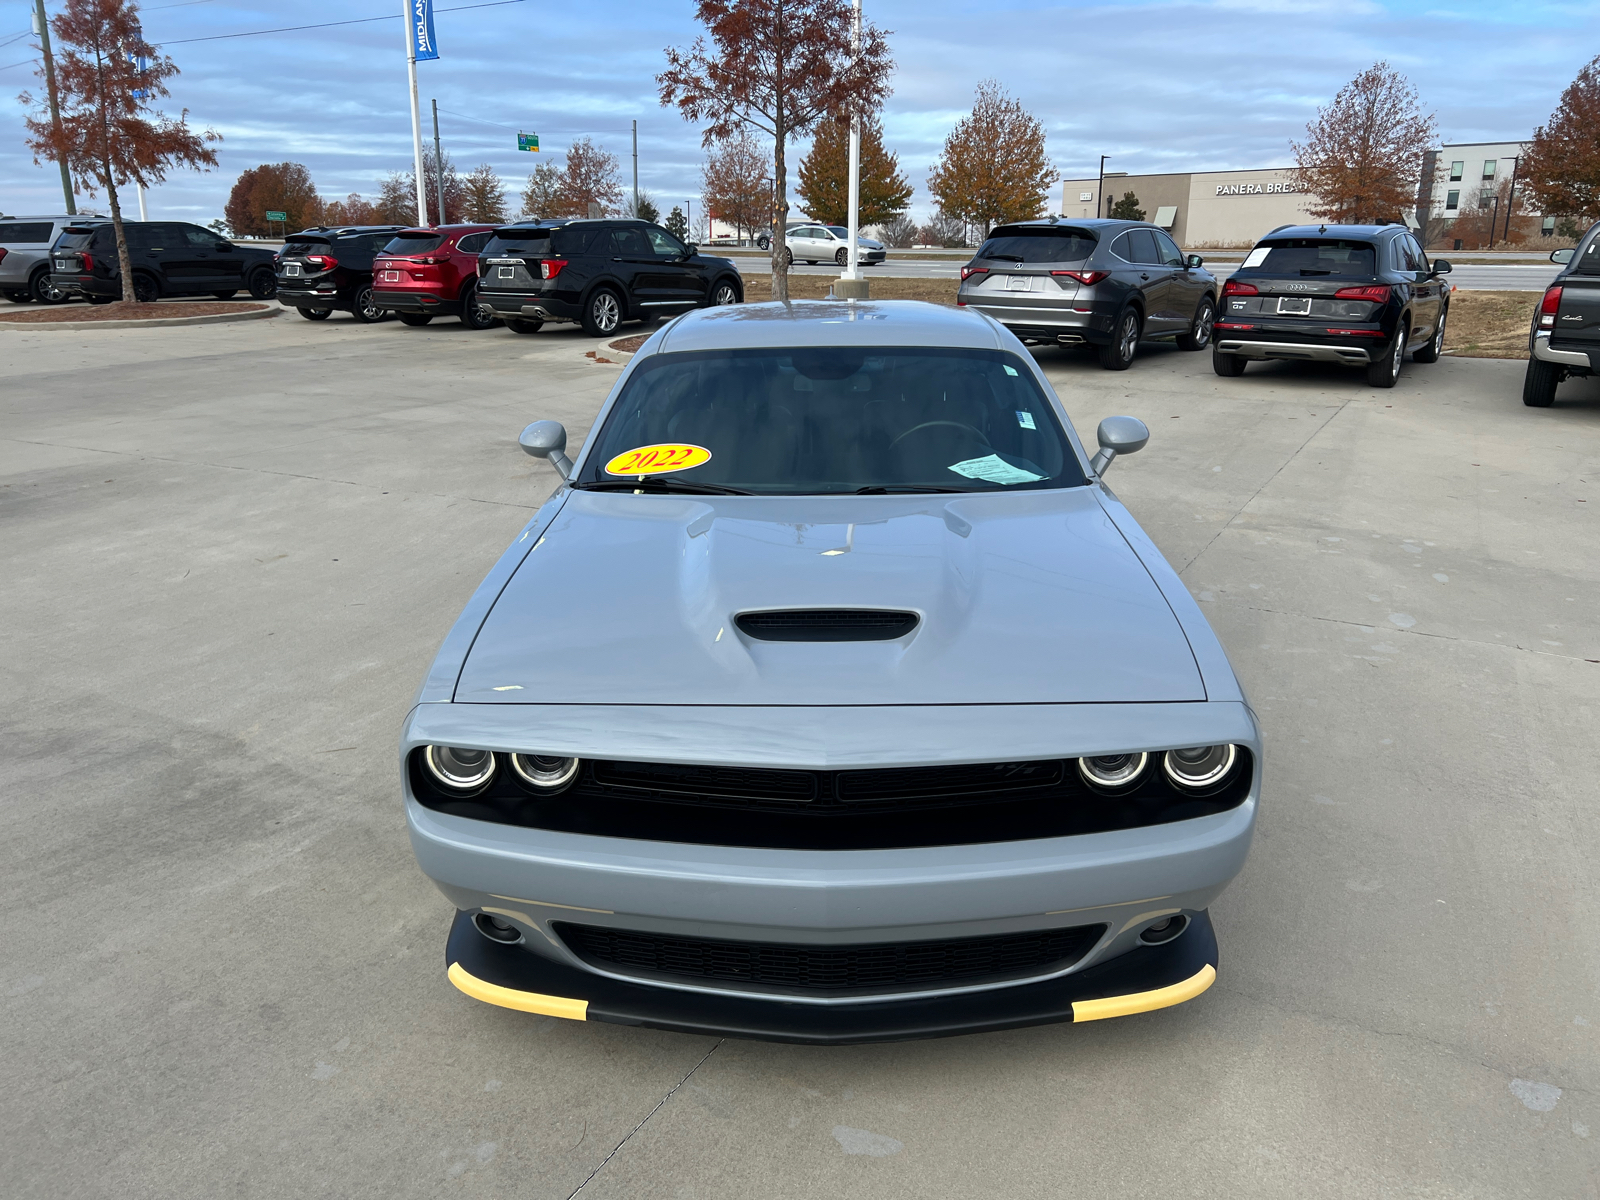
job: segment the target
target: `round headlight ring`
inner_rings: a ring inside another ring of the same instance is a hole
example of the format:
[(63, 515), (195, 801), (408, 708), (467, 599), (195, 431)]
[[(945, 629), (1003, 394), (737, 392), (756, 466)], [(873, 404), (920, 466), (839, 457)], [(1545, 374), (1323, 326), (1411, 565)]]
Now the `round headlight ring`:
[(1215, 786), (1227, 778), (1238, 760), (1237, 746), (1229, 744), (1172, 749), (1162, 755), (1163, 770), (1170, 781), (1177, 786), (1186, 790), (1201, 790)]
[(1122, 790), (1135, 785), (1144, 773), (1150, 756), (1146, 753), (1088, 756), (1078, 759), (1078, 767), (1081, 778), (1091, 786), (1101, 790)]
[(440, 784), (453, 791), (468, 791), (481, 787), (489, 782), (496, 770), (496, 757), (492, 752), (481, 749), (430, 745), (426, 748), (424, 759), (429, 771)]
[(580, 759), (538, 755), (512, 754), (511, 761), (513, 772), (524, 783), (542, 792), (553, 793), (567, 788), (575, 779), (580, 767)]

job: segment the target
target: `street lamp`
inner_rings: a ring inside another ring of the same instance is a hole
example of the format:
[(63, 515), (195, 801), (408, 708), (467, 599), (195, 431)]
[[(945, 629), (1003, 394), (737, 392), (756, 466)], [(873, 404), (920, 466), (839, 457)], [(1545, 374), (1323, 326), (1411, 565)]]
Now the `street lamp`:
[(1096, 194), (1096, 218), (1102, 217), (1102, 213), (1104, 173), (1104, 165), (1110, 156), (1103, 154), (1100, 158), (1099, 175)]

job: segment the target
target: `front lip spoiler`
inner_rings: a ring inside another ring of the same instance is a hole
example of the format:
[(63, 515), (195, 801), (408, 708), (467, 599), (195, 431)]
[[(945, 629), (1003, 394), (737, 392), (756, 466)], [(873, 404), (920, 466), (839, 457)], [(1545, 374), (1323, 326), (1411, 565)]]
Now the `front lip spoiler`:
[(1370, 352), (1359, 348), (1296, 342), (1271, 342), (1228, 338), (1217, 340), (1215, 349), (1218, 353), (1233, 354), (1252, 359), (1273, 359), (1334, 362), (1346, 365), (1368, 365), (1373, 361)]
[(1102, 964), (1052, 980), (930, 999), (910, 998), (853, 1005), (817, 1006), (772, 999), (693, 993), (622, 981), (558, 963), (516, 946), (491, 942), (476, 929), (470, 913), (458, 912), (451, 927), (446, 954), (448, 980), (462, 992), (485, 1003), (540, 1015), (664, 1029), (686, 1033), (807, 1044), (850, 1044), (938, 1037), (1061, 1022), (1081, 1023), (1183, 1004), (1208, 989), (1215, 980), (1219, 950), (1208, 912), (1195, 913), (1183, 935), (1160, 946), (1143, 946)]

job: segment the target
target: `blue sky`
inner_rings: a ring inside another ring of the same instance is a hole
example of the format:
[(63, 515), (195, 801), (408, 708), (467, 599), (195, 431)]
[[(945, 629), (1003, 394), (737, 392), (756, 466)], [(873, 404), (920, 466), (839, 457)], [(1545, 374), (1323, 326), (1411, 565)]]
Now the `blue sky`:
[[(981, 78), (996, 77), (1046, 123), (1050, 155), (1063, 175), (1093, 174), (1102, 152), (1112, 156), (1108, 169), (1136, 172), (1283, 165), (1310, 115), (1356, 72), (1383, 57), (1411, 78), (1447, 141), (1525, 138), (1549, 113), (1581, 65), (1600, 52), (1600, 4), (1474, 1), (1446, 8), (1397, 0), (1134, 0), (1117, 4), (977, 3), (948, 0), (865, 0), (869, 19), (889, 30), (898, 68), (885, 116), (886, 140), (917, 189), (914, 214), (927, 214), (926, 171)], [(382, 175), (411, 161), (401, 0), (164, 0), (143, 8), (145, 29), (180, 65), (167, 108), (222, 133), (219, 168), (208, 173), (178, 172), (149, 196), (150, 216), (208, 221), (219, 214), (238, 172), (262, 162), (305, 162), (324, 197), (374, 193)], [(641, 182), (665, 208), (697, 196), (700, 132), (657, 104), (654, 81), (665, 46), (686, 44), (695, 34), (692, 0), (534, 2), (444, 11), (476, 0), (436, 0), (440, 61), (418, 64), (426, 133), (428, 98), (439, 99), (444, 146), (461, 169), (489, 161), (517, 192), (536, 160), (555, 161), (574, 137), (588, 134), (621, 158), (627, 180), (630, 121), (638, 120)], [(0, 44), (0, 108), (0, 212), (59, 212), (59, 178), (52, 164), (36, 168), (24, 146), (18, 91), (43, 88), (24, 63), (33, 51), (26, 0), (0, 0)], [(247, 37), (222, 36), (365, 17), (385, 20)], [(539, 132), (544, 150), (538, 157), (514, 149), (517, 129)]]

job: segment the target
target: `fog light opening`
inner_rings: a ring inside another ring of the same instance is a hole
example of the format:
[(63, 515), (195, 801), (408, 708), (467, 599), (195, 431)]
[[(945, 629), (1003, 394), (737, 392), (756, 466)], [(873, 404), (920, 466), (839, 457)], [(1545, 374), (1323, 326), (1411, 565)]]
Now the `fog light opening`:
[(473, 918), (478, 931), (492, 941), (504, 944), (516, 944), (523, 941), (523, 935), (513, 924), (497, 916), (479, 911)]
[(1144, 944), (1157, 945), (1172, 941), (1185, 931), (1190, 919), (1184, 914), (1174, 914), (1152, 923), (1141, 932), (1140, 939)]

